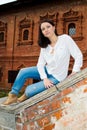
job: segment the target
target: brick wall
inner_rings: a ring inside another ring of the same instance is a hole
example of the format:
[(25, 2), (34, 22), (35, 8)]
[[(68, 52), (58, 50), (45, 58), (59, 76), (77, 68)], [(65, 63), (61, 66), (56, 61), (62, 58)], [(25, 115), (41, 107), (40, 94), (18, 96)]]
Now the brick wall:
[(87, 69), (85, 69), (70, 78), (68, 78), (64, 81), (59, 84), (55, 87), (49, 89), (27, 100), (19, 104), (11, 106), (4, 107), (0, 107), (0, 130), (87, 130)]
[[(38, 39), (38, 32), (40, 16), (42, 17), (46, 16), (51, 17), (57, 21), (57, 28), (58, 34), (67, 33), (67, 29), (64, 28), (68, 26), (67, 24), (66, 26), (66, 21), (71, 22), (72, 22), (74, 13), (75, 14), (79, 14), (77, 20), (76, 17), (78, 16), (75, 17), (74, 22), (78, 21), (77, 31), (76, 32), (77, 36), (75, 39), (76, 42), (80, 48), (84, 56), (84, 62), (83, 67), (84, 69), (87, 65), (87, 27), (86, 29), (87, 21), (87, 4), (86, 0), (81, 1), (83, 0), (74, 1), (76, 0), (71, 1), (65, 0), (61, 0), (61, 2), (57, 0), (50, 0), (52, 1), (42, 3), (44, 4), (40, 3), (35, 5), (29, 6), (31, 5), (29, 4), (25, 6), (24, 5), (22, 6), (23, 8), (17, 6), (17, 8), (11, 8), (11, 11), (9, 8), (7, 11), (3, 9), (3, 12), (0, 12), (0, 22), (8, 24), (6, 29), (7, 29), (5, 37), (6, 39), (6, 46), (2, 46), (0, 41), (0, 70), (1, 68), (0, 75), (0, 88), (2, 88), (6, 89), (11, 88), (12, 84), (8, 82), (8, 74), (9, 70), (16, 70), (16, 71), (24, 67), (36, 65), (39, 54)], [(31, 37), (32, 36), (31, 41), (33, 38), (33, 42), (32, 45), (27, 43), (27, 44), (22, 45), (18, 45), (18, 43), (21, 39), (20, 26), (19, 26), (21, 21), (25, 20), (27, 19), (28, 21), (28, 19), (33, 21), (33, 30), (30, 36)], [(70, 13), (69, 19), (65, 20), (67, 19), (63, 18), (63, 16), (66, 12), (68, 14)], [(73, 61), (72, 59), (71, 61), (69, 70), (71, 70), (72, 69)], [(26, 84), (26, 85), (30, 83), (30, 81), (29, 80)], [(71, 13), (69, 11), (72, 9)]]

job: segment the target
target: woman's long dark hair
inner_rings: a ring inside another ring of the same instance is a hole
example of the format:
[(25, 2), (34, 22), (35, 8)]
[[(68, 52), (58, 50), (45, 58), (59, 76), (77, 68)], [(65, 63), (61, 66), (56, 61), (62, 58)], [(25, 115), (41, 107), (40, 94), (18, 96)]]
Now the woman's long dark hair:
[[(49, 44), (51, 43), (49, 39), (46, 37), (44, 37), (43, 33), (42, 35), (41, 25), (42, 23), (47, 22), (51, 24), (53, 26), (55, 26), (54, 22), (51, 20), (45, 19), (47, 20), (44, 20), (40, 22), (39, 31), (39, 38), (38, 43), (41, 48), (46, 48), (48, 45)], [(58, 35), (57, 32), (56, 28), (55, 30), (55, 34)]]

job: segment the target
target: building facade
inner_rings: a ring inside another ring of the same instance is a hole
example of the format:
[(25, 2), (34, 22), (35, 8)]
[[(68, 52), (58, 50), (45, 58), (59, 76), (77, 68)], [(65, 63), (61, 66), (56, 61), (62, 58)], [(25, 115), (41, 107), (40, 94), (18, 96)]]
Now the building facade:
[[(2, 10), (2, 7), (0, 7), (1, 12), (0, 13), (0, 89), (10, 89), (18, 72), (21, 68), (36, 65), (38, 58), (40, 49), (38, 46), (38, 36), (39, 22), (43, 19), (44, 19), (48, 18), (53, 20), (54, 21), (59, 35), (64, 34), (68, 34), (75, 40), (77, 44), (80, 48), (83, 54), (84, 58), (83, 64), (83, 68), (87, 68), (87, 36), (86, 38), (87, 32), (87, 26), (86, 28), (87, 22), (87, 0), (76, 0), (78, 1), (72, 0), (71, 2), (67, 0), (61, 0), (61, 2), (55, 0), (40, 2), (40, 1), (35, 2), (34, 0), (28, 1), (25, 0), (24, 2), (17, 1), (16, 3), (13, 3), (13, 7), (12, 9), (12, 4), (5, 5)], [(73, 64), (73, 60), (71, 56), (71, 60), (69, 68), (69, 72), (71, 72)], [(26, 80), (25, 86), (28, 84), (33, 82), (32, 78), (31, 80)]]

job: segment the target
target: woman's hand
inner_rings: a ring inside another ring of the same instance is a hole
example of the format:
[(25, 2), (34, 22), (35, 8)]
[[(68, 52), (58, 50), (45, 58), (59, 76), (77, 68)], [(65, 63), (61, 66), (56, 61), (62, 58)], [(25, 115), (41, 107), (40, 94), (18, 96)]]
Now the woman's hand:
[(54, 86), (52, 82), (53, 81), (51, 81), (47, 78), (43, 79), (43, 80), (45, 87), (45, 88), (49, 88)]

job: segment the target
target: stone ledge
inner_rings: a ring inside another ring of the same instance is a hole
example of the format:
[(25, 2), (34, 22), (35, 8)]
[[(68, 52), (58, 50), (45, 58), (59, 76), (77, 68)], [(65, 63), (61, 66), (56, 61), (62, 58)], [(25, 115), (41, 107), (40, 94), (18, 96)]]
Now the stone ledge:
[[(40, 93), (25, 101), (21, 103), (17, 104), (10, 105), (5, 107), (0, 106), (0, 111), (2, 111), (14, 114), (18, 113), (21, 109), (24, 109), (33, 105), (51, 96), (57, 93), (61, 93), (59, 92), (62, 91), (65, 89), (70, 87), (71, 86), (72, 86), (82, 80), (87, 77), (87, 68), (84, 69), (77, 73), (73, 76), (69, 78), (67, 78), (63, 81), (57, 85)], [(2, 98), (0, 102), (3, 100), (5, 100), (5, 98)]]
[(86, 68), (81, 71), (77, 73), (69, 78), (68, 78), (62, 82), (60, 84), (56, 85), (58, 90), (61, 91), (71, 86), (73, 86), (73, 85), (87, 77), (87, 68)]

